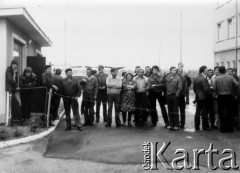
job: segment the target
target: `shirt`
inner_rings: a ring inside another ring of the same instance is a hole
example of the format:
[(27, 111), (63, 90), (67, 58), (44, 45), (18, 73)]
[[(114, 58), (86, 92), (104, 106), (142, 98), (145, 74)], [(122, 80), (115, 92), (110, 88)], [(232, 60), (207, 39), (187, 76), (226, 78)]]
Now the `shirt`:
[(67, 77), (63, 79), (62, 82), (62, 91), (63, 95), (69, 96), (72, 97), (80, 97), (81, 95), (81, 89), (79, 81), (77, 79), (73, 78), (72, 78)]
[(114, 78), (111, 76), (112, 77), (107, 77), (106, 80), (107, 90), (107, 94), (120, 94), (122, 86), (122, 80), (121, 78), (117, 76), (118, 77)]
[(98, 88), (98, 82), (96, 77), (92, 75), (90, 78), (87, 76), (86, 76), (83, 78), (87, 81), (85, 82), (80, 83), (82, 84), (82, 88), (84, 92), (93, 92), (95, 97), (97, 96)]
[(176, 94), (176, 96), (179, 96), (181, 92), (183, 87), (182, 86), (182, 82), (179, 76), (177, 75), (174, 76), (170, 74), (171, 75), (168, 75), (165, 79), (166, 83), (167, 93), (169, 95)]
[(236, 87), (237, 87), (239, 83), (231, 76), (226, 74), (224, 74), (217, 76), (215, 79), (214, 85), (213, 87), (214, 91), (218, 94), (216, 95), (229, 95), (233, 94), (233, 92), (235, 88)]
[(163, 76), (159, 75), (151, 75), (148, 79), (149, 87), (149, 91), (152, 92), (156, 92), (158, 93), (164, 91), (165, 86), (164, 81), (164, 80)]
[(97, 79), (98, 83), (98, 87), (102, 87), (105, 86), (106, 88), (106, 79), (108, 76), (109, 75), (105, 73), (101, 73), (97, 72), (99, 73), (95, 74), (95, 76)]
[(136, 84), (136, 92), (146, 92), (148, 87), (148, 78), (144, 76), (142, 77), (136, 76), (133, 80)]

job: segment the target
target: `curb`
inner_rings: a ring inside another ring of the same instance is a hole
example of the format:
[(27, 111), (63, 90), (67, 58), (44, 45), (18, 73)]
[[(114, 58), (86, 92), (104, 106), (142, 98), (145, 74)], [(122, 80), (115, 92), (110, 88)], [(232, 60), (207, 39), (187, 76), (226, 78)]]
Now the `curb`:
[(38, 140), (48, 135), (54, 131), (58, 125), (61, 119), (65, 112), (64, 110), (60, 113), (59, 118), (59, 120), (55, 120), (54, 122), (55, 126), (52, 127), (48, 129), (48, 130), (35, 135), (30, 136), (18, 139), (9, 140), (9, 141), (0, 142), (0, 149), (3, 148), (12, 146), (20, 144), (23, 144)]

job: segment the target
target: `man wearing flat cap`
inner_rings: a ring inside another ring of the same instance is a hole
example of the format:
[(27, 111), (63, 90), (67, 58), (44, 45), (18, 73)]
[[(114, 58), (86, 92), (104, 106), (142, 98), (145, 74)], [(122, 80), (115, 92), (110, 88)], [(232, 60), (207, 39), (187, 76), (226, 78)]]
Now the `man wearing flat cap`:
[(81, 89), (80, 84), (77, 80), (76, 78), (73, 78), (72, 71), (71, 67), (65, 70), (65, 72), (67, 77), (62, 80), (62, 89), (61, 89), (63, 96), (64, 105), (66, 117), (66, 121), (67, 127), (66, 126), (65, 130), (71, 130), (72, 125), (71, 124), (71, 119), (70, 115), (71, 109), (72, 108), (75, 125), (76, 125), (78, 130), (81, 131), (82, 131), (82, 126), (80, 122), (80, 118), (79, 109), (78, 99), (81, 95)]
[(107, 92), (106, 79), (108, 76), (108, 74), (104, 73), (104, 66), (100, 65), (98, 66), (98, 70), (99, 72), (94, 76), (97, 78), (98, 84), (98, 90), (97, 99), (96, 116), (96, 122), (99, 122), (100, 114), (100, 108), (102, 102), (103, 108), (103, 121), (106, 122), (107, 114)]
[[(59, 88), (55, 85), (54, 85), (53, 81), (53, 77), (51, 65), (46, 65), (44, 68), (44, 73), (42, 75), (42, 82), (43, 86), (46, 86), (48, 91), (50, 90), (51, 87), (53, 90), (53, 92), (55, 92), (59, 90)], [(49, 124), (50, 126), (54, 126), (54, 124), (52, 122), (53, 118), (52, 116), (53, 112), (53, 108), (51, 103), (50, 115), (49, 120), (50, 118)]]
[(94, 109), (95, 101), (97, 97), (98, 89), (98, 82), (96, 77), (92, 75), (92, 69), (88, 67), (87, 70), (87, 75), (83, 77), (82, 82), (81, 80), (81, 84), (83, 91), (83, 98), (85, 106), (84, 115), (85, 123), (84, 121), (84, 126), (92, 126), (94, 121)]

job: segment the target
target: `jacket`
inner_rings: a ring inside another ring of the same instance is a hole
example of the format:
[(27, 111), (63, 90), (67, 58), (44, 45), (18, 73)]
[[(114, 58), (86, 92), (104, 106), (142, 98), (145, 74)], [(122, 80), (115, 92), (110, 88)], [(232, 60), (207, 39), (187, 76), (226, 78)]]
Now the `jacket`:
[[(98, 82), (96, 77), (92, 75), (90, 78), (89, 78), (85, 76), (81, 82), (81, 85), (84, 92), (90, 92), (94, 93), (94, 96), (97, 97), (98, 87)], [(84, 80), (86, 81), (83, 81)]]
[(177, 96), (178, 97), (179, 97), (183, 87), (182, 85), (182, 81), (180, 77), (178, 75), (174, 76), (170, 74), (169, 75), (165, 77), (166, 87), (167, 91), (167, 95), (173, 95), (173, 94)]
[(62, 94), (67, 96), (74, 97), (80, 97), (81, 95), (81, 89), (80, 84), (78, 80), (74, 78), (70, 78), (70, 81), (68, 77), (67, 77), (63, 79), (62, 82), (61, 86), (62, 86), (61, 90)]
[(180, 92), (180, 96), (185, 97), (188, 91), (188, 82), (186, 78), (182, 76), (179, 76), (182, 82), (182, 91)]
[(16, 90), (17, 86), (17, 74), (14, 79), (14, 72), (12, 67), (10, 66), (6, 69), (5, 78), (5, 88), (7, 92), (14, 92)]
[(105, 86), (106, 88), (106, 79), (108, 76), (108, 74), (104, 73), (102, 74), (98, 72), (98, 73), (95, 74), (95, 76), (97, 79), (98, 83), (98, 87), (102, 87)]
[(211, 96), (210, 87), (207, 79), (201, 74), (199, 74), (194, 80), (193, 85), (193, 89), (197, 99), (202, 100), (209, 98)]
[(163, 92), (166, 87), (165, 83), (164, 82), (164, 77), (159, 75), (156, 75), (156, 76), (152, 74), (149, 78), (148, 76), (149, 91), (152, 92), (157, 92), (155, 93)]
[[(29, 77), (24, 76), (26, 75), (21, 75), (20, 77), (19, 84), (20, 88), (30, 88), (35, 86), (36, 84), (37, 77), (36, 76), (33, 72), (32, 75)], [(30, 84), (32, 85), (29, 85)]]

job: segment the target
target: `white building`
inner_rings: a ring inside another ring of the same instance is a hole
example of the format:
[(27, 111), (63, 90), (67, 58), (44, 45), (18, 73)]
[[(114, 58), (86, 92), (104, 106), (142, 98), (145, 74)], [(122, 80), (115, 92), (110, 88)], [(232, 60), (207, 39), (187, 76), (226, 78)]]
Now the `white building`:
[(240, 1), (236, 0), (218, 0), (217, 6), (215, 10), (215, 25), (214, 29), (215, 37), (214, 58), (214, 63), (219, 66), (223, 65), (227, 68), (231, 67), (232, 68), (237, 68), (239, 75), (240, 69), (240, 32), (239, 28), (240, 20), (239, 22), (240, 8)]
[(29, 14), (24, 7), (1, 7), (0, 10), (0, 55), (1, 59), (0, 68), (0, 76), (1, 80), (0, 85), (0, 123), (5, 122), (6, 106), (5, 78), (5, 73), (6, 69), (10, 64), (13, 59), (16, 59), (19, 63), (19, 68), (20, 74), (26, 66), (27, 62), (27, 57), (31, 56), (37, 58), (42, 56), (41, 47), (51, 46), (51, 42), (50, 40)]

